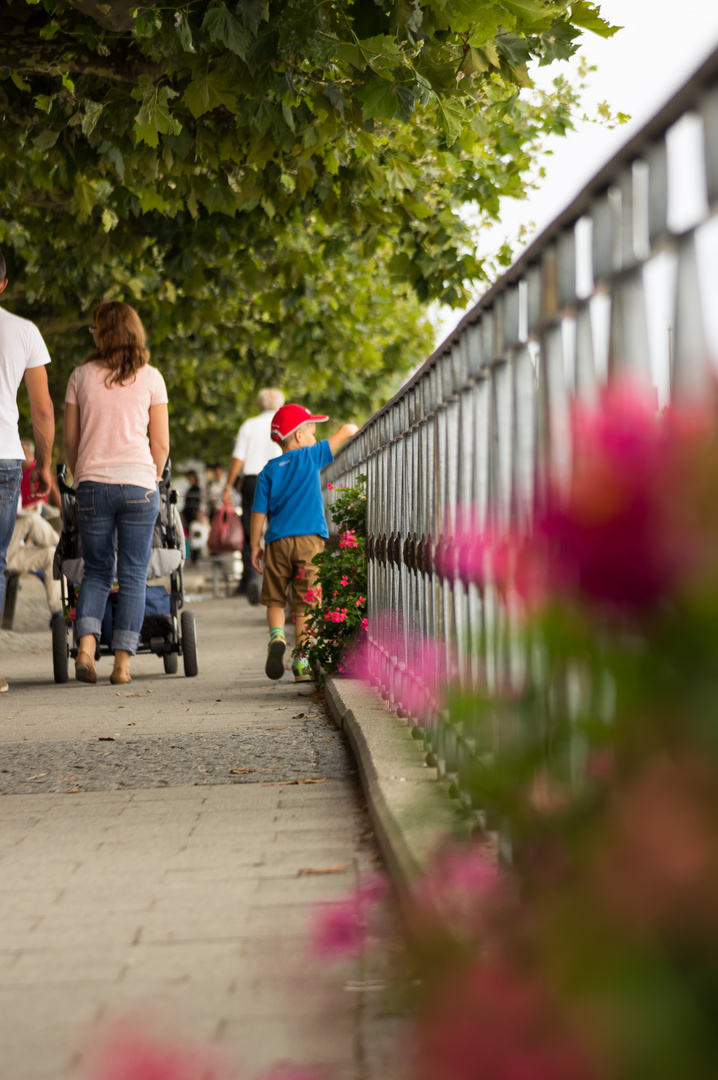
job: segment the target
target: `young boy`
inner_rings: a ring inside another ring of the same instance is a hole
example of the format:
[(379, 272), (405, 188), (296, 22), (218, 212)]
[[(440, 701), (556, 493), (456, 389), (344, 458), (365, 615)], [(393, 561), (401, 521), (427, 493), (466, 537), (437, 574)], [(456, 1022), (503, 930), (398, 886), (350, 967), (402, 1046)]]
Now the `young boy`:
[[(315, 437), (315, 423), (327, 421), (328, 416), (315, 416), (307, 409), (296, 404), (284, 404), (272, 418), (271, 437), (282, 449), (282, 456), (269, 461), (259, 474), (252, 508), (250, 536), (252, 566), (263, 578), (260, 602), (266, 606), (270, 637), (265, 672), (270, 679), (280, 679), (284, 673), (283, 659), (286, 647), (284, 628), (288, 586), (292, 584), (292, 610), (295, 616), (295, 636), (300, 651), (295, 655), (292, 668), (296, 682), (310, 681), (312, 677), (305, 652), (301, 651), (306, 642), (304, 594), (315, 581), (317, 570), (312, 563), (313, 557), (324, 549), (324, 540), (328, 535), (319, 475), (321, 469), (333, 460), (333, 453), (359, 430), (355, 424), (346, 424), (327, 439), (317, 443)], [(259, 544), (266, 516), (269, 520), (264, 554)]]

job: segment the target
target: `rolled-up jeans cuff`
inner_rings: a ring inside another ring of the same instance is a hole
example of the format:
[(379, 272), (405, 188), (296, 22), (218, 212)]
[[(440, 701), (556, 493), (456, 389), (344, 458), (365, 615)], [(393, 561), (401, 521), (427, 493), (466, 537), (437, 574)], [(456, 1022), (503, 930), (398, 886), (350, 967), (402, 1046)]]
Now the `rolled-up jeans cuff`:
[(126, 630), (120, 630), (114, 629), (112, 637), (112, 651), (119, 649), (124, 650), (132, 655), (136, 654), (140, 639), (140, 634), (134, 631)]
[(75, 634), (77, 639), (85, 635), (90, 634), (94, 635), (96, 639), (100, 640), (102, 625), (99, 619), (87, 616), (76, 619), (75, 625)]

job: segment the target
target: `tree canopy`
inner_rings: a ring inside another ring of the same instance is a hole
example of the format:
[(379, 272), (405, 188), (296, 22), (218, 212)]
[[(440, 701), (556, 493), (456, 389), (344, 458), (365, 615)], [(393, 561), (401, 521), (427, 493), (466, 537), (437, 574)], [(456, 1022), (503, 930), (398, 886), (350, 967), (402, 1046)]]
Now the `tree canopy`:
[(40, 324), (57, 359), (56, 400), (71, 368), (91, 344), (79, 334), (97, 300), (120, 297), (136, 304), (148, 326), (153, 352), (171, 387), (173, 418), (191, 449), (217, 456), (258, 385), (279, 381), (296, 396), (343, 417), (368, 415), (399, 375), (421, 360), (431, 340), (422, 304), (431, 299), (459, 305), (486, 271), (459, 208), (473, 201), (482, 213), (496, 216), (503, 195), (521, 196), (542, 137), (569, 128), (575, 94), (561, 79), (551, 94), (529, 95), (528, 62), (547, 64), (575, 53), (582, 30), (613, 34), (591, 0), (205, 0), (174, 4), (47, 0), (0, 0), (0, 241), (14, 280), (9, 302)]

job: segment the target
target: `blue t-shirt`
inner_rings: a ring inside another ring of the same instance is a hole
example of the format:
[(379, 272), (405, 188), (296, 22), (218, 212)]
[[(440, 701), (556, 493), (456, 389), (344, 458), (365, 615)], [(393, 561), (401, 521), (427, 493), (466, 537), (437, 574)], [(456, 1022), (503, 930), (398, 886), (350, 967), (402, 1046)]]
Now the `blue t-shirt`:
[(327, 539), (328, 534), (319, 474), (321, 469), (334, 460), (328, 440), (322, 440), (314, 445), (285, 452), (279, 457), (269, 461), (262, 470), (257, 479), (252, 511), (269, 514), (269, 522), (265, 539), (266, 543), (285, 537), (308, 535), (318, 535)]

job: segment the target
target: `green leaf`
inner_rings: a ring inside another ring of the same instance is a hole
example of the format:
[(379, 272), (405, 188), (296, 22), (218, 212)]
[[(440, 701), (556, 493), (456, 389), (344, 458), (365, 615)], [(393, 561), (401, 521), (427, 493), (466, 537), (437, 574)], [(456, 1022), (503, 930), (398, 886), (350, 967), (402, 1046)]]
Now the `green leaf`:
[(42, 27), (38, 35), (44, 40), (51, 40), (61, 28), (55, 19), (54, 19)]
[(225, 8), (217, 7), (207, 10), (202, 25), (203, 30), (207, 31), (211, 41), (224, 45), (237, 55), (246, 61), (251, 42), (250, 34), (235, 16)]
[(468, 76), (487, 72), (490, 66), (483, 53), (479, 50), (470, 46), (466, 50), (460, 69), (462, 73)]
[(561, 7), (556, 4), (548, 4), (543, 0), (500, 0), (500, 4), (503, 8), (521, 16), (528, 16), (531, 20), (538, 21), (545, 21), (547, 17), (550, 18), (560, 13)]
[(92, 211), (95, 204), (95, 186), (85, 175), (78, 173), (75, 178), (74, 193), (79, 209), (78, 217), (80, 221), (84, 221), (88, 219)]
[(134, 131), (139, 141), (143, 141), (153, 148), (158, 146), (158, 133), (177, 135), (182, 130), (182, 125), (171, 113), (169, 103), (170, 99), (178, 96), (177, 92), (166, 86), (158, 88), (150, 84), (145, 87), (143, 97), (143, 104), (135, 118)]
[(352, 42), (345, 42), (336, 50), (336, 58), (339, 64), (347, 64), (352, 66), (361, 72), (365, 71), (367, 66), (367, 62), (364, 54), (356, 44)]
[(36, 149), (44, 152), (54, 146), (57, 141), (59, 136), (59, 132), (47, 129), (37, 135), (33, 141), (33, 144)]
[(257, 35), (260, 22), (268, 19), (268, 4), (267, 0), (239, 0), (236, 10), (241, 15), (244, 25), (254, 37)]
[(236, 197), (225, 184), (218, 182), (211, 186), (202, 198), (201, 201), (209, 213), (220, 213), (232, 217), (236, 214), (237, 206)]
[(15, 86), (19, 89), (27, 92), (31, 91), (31, 87), (20, 75), (15, 72), (11, 72), (11, 79)]
[(382, 79), (375, 79), (356, 92), (354, 96), (363, 103), (363, 119), (392, 119), (396, 114), (398, 107), (398, 101), (391, 84)]
[(216, 71), (200, 72), (187, 88), (183, 96), (183, 100), (195, 119), (221, 105), (234, 112), (237, 106), (236, 94), (232, 88), (233, 82), (231, 75)]
[(195, 52), (192, 35), (191, 28), (185, 14), (178, 11), (175, 15), (175, 24), (178, 38), (182, 49), (186, 52), (191, 54)]
[(441, 124), (447, 144), (451, 145), (459, 138), (465, 125), (470, 122), (472, 113), (462, 102), (456, 99), (440, 99), (437, 94), (436, 98)]
[(103, 109), (103, 104), (87, 100), (85, 104), (85, 112), (82, 124), (82, 131), (85, 136), (89, 136), (95, 128), (97, 124)]
[(37, 95), (34, 100), (36, 107), (47, 113), (49, 113), (55, 99), (55, 95)]
[(108, 161), (113, 164), (118, 174), (120, 181), (123, 182), (125, 174), (125, 166), (123, 156), (120, 150), (116, 146), (111, 146), (107, 152)]
[(155, 190), (147, 189), (138, 194), (143, 212), (147, 213), (155, 210), (164, 213), (169, 209), (169, 205), (165, 199)]
[(612, 37), (621, 27), (612, 25), (600, 16), (600, 9), (596, 9), (594, 4), (584, 0), (578, 0), (571, 5), (571, 22), (578, 26), (591, 31), (605, 38)]

